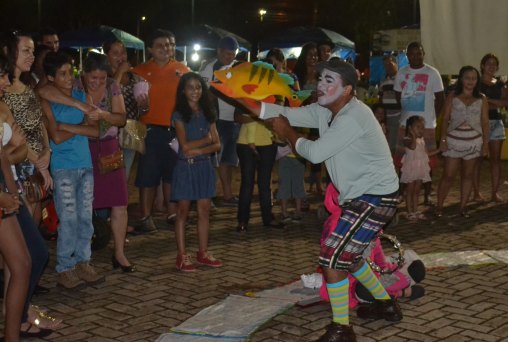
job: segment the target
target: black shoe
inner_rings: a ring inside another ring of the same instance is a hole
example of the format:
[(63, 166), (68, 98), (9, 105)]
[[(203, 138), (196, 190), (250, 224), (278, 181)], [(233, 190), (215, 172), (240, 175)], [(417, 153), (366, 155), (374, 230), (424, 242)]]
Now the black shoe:
[(285, 227), (284, 224), (284, 223), (277, 221), (272, 221), (267, 224), (264, 224), (264, 227), (271, 228), (279, 229), (283, 229)]
[(248, 232), (247, 231), (247, 224), (241, 223), (240, 223), (237, 228), (237, 232), (242, 233)]
[(391, 299), (387, 300), (375, 300), (373, 303), (359, 307), (357, 311), (357, 317), (364, 319), (383, 319), (394, 322), (402, 320), (403, 315), (400, 308), (397, 303), (395, 299)]
[(319, 338), (318, 342), (356, 342), (356, 336), (351, 325), (343, 325), (333, 322), (327, 327), (326, 333)]
[(20, 332), (19, 336), (23, 338), (43, 338), (48, 336), (53, 333), (53, 330), (49, 329), (37, 328), (40, 330), (37, 332), (30, 332), (30, 330), (36, 325), (30, 324), (26, 330)]
[(36, 286), (34, 291), (34, 295), (37, 295), (46, 294), (50, 292), (49, 288), (43, 286), (37, 285)]
[(147, 216), (139, 221), (139, 225), (135, 227), (135, 231), (140, 234), (149, 233), (153, 233), (157, 232), (157, 228), (151, 216)]
[(121, 265), (114, 255), (113, 255), (111, 259), (112, 261), (113, 270), (114, 269), (122, 268), (120, 269), (125, 273), (131, 273), (136, 271), (136, 269), (134, 265), (125, 266)]

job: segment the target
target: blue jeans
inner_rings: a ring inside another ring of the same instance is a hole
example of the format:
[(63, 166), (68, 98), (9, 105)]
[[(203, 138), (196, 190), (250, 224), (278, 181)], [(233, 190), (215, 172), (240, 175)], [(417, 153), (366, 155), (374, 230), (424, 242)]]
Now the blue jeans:
[(264, 146), (256, 146), (257, 155), (247, 144), (236, 144), (240, 164), (241, 176), (241, 182), (237, 218), (239, 223), (248, 223), (250, 218), (250, 210), (253, 191), (257, 172), (257, 181), (262, 220), (264, 225), (268, 225), (273, 220), (271, 198), (271, 176), (277, 148), (275, 144)]
[(56, 271), (60, 273), (74, 268), (76, 264), (89, 261), (91, 256), (91, 240), (94, 230), (92, 222), (92, 213), (93, 191), (94, 184), (92, 168), (83, 168), (79, 169), (66, 169), (56, 170), (52, 173), (54, 184), (54, 198), (56, 210), (60, 221), (58, 229), (57, 250), (57, 260)]

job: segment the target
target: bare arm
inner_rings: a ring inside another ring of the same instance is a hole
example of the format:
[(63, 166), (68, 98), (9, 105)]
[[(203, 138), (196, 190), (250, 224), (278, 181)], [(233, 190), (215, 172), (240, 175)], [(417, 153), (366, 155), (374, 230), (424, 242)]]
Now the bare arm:
[(444, 91), (442, 91), (434, 93), (435, 99), (434, 103), (436, 116), (437, 118), (441, 113), (442, 108), (443, 110), (443, 105), (445, 102)]
[(55, 119), (52, 111), (48, 101), (42, 98), (41, 104), (47, 123), (47, 129), (52, 141), (56, 144), (59, 144), (73, 137), (76, 134), (74, 134), (58, 129), (58, 125)]
[(506, 86), (503, 86), (502, 90), (501, 88), (501, 95), (500, 99), (488, 99), (488, 103), (490, 104), (490, 108), (492, 109), (496, 109), (501, 107), (508, 106), (508, 89)]
[(482, 137), (483, 141), (482, 148), (482, 153), (483, 157), (488, 155), (489, 146), (488, 148), (490, 129), (489, 118), (488, 114), (489, 110), (489, 107), (487, 99), (483, 94), (482, 97), (482, 104), (481, 115)]
[(441, 152), (444, 152), (448, 150), (447, 145), (447, 141), (446, 137), (447, 137), (449, 123), (454, 95), (450, 94), (447, 98), (446, 100), (441, 127), (441, 136), (440, 134), (441, 139), (439, 144), (439, 148)]
[(47, 84), (36, 91), (40, 97), (48, 101), (62, 104), (76, 108), (86, 113), (93, 110), (93, 107), (74, 98), (66, 95), (57, 88), (51, 84)]
[(124, 100), (123, 95), (119, 94), (112, 97), (112, 108), (111, 112), (102, 110), (98, 108), (91, 113), (86, 114), (92, 120), (96, 120), (101, 119), (115, 126), (121, 127), (125, 125), (126, 121), (126, 113)]
[[(211, 132), (202, 138), (197, 140), (187, 140), (186, 136), (186, 132), (184, 124), (182, 121), (176, 120), (175, 123), (176, 134), (180, 148), (182, 148), (184, 155), (188, 155), (194, 150), (200, 149), (212, 143), (213, 143), (213, 138)], [(198, 153), (193, 154), (197, 155)]]

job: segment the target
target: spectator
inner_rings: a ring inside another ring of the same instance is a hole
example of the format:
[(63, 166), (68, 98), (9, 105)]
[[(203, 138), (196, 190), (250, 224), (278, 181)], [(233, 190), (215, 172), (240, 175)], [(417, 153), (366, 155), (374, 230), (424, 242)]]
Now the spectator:
[[(396, 94), (397, 101), (401, 107), (401, 111), (400, 126), (398, 134), (398, 142), (394, 158), (396, 166), (400, 168), (400, 163), (404, 150), (404, 145), (403, 140), (406, 130), (405, 123), (409, 117), (415, 115), (422, 116), (425, 120), (424, 138), (427, 149), (432, 151), (437, 149), (435, 132), (436, 126), (436, 117), (440, 114), (444, 101), (444, 90), (441, 78), (438, 71), (431, 66), (424, 63), (424, 59), (425, 53), (422, 45), (418, 42), (411, 42), (407, 48), (407, 56), (409, 61), (409, 65), (401, 69), (396, 75), (394, 87)], [(428, 181), (423, 184), (424, 190), (424, 205), (432, 205), (430, 198), (432, 182)], [(431, 176), (432, 178), (432, 169), (438, 166), (437, 154), (430, 158)]]
[[(239, 124), (234, 121), (234, 107), (221, 99), (218, 99), (218, 112), (219, 118), (217, 122), (217, 128), (221, 144), (221, 150), (218, 157), (218, 172), (222, 188), (223, 198), (222, 204), (225, 206), (231, 206), (236, 207), (238, 204), (238, 198), (233, 195), (232, 186), (233, 168), (238, 165), (238, 160), (236, 148), (236, 143), (239, 131)], [(229, 69), (236, 63), (235, 56), (239, 46), (235, 38), (226, 36), (219, 41), (217, 49), (217, 57), (209, 62), (203, 65), (199, 72), (206, 82), (214, 80), (213, 72), (217, 70)]]
[(320, 62), (323, 61), (327, 61), (331, 58), (333, 49), (335, 48), (335, 44), (333, 43), (329, 40), (326, 40), (318, 42), (317, 46), (318, 52), (318, 59)]
[(379, 92), (380, 101), (386, 109), (386, 126), (388, 143), (392, 154), (394, 154), (397, 142), (397, 137), (399, 128), (399, 124), (401, 112), (401, 108), (400, 104), (397, 100), (394, 88), (395, 80), (398, 70), (397, 61), (394, 55), (384, 56), (383, 62), (386, 73), (386, 78), (380, 83)]
[[(484, 56), (481, 61), (481, 74), (480, 91), (486, 95), (489, 106), (489, 121), (490, 127), (489, 132), (489, 160), (491, 168), (491, 201), (496, 202), (503, 202), (503, 198), (499, 194), (499, 190), (501, 183), (501, 155), (503, 142), (506, 139), (504, 126), (500, 112), (500, 108), (508, 105), (508, 89), (504, 83), (496, 78), (495, 75), (499, 68), (499, 60), (496, 55), (489, 53)], [(482, 202), (483, 198), (479, 191), (481, 158), (476, 166), (474, 181), (474, 200)]]
[(470, 66), (461, 67), (454, 92), (449, 95), (446, 101), (441, 129), (441, 137), (440, 148), (445, 158), (444, 169), (438, 190), (438, 199), (436, 211), (436, 216), (442, 216), (443, 203), (458, 171), (461, 173), (461, 187), (460, 213), (465, 219), (469, 217), (466, 207), (473, 186), (474, 170), (479, 158), (488, 154), (489, 125), (488, 114), (488, 103), (486, 97), (480, 93), (480, 74), (474, 67)]
[(147, 42), (148, 50), (152, 58), (147, 62), (134, 68), (133, 72), (146, 80), (150, 83), (149, 98), (150, 107), (148, 112), (141, 117), (141, 121), (147, 125), (147, 134), (145, 140), (145, 154), (140, 155), (135, 183), (139, 190), (139, 202), (141, 214), (140, 224), (136, 229), (140, 232), (156, 232), (157, 228), (152, 219), (152, 207), (157, 189), (162, 179), (163, 185), (163, 195), (167, 213), (167, 222), (174, 222), (176, 208), (176, 204), (170, 202), (171, 194), (171, 185), (173, 169), (177, 161), (177, 155), (169, 146), (170, 141), (175, 138), (175, 132), (171, 125), (171, 116), (174, 110), (177, 86), (181, 76), (189, 70), (186, 66), (175, 60), (176, 43), (174, 34), (166, 30), (156, 29), (150, 36)]
[(59, 49), (59, 38), (57, 33), (54, 29), (50, 28), (44, 28), (40, 33), (40, 44), (44, 45), (48, 47), (56, 53)]

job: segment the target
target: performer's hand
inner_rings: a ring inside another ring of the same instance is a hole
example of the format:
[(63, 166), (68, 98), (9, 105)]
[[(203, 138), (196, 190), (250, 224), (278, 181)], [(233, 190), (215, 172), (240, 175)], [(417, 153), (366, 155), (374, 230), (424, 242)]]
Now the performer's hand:
[(290, 133), (292, 129), (289, 123), (289, 121), (285, 116), (281, 115), (277, 116), (279, 117), (269, 119), (267, 120), (271, 125), (274, 132), (283, 140), (287, 138)]

